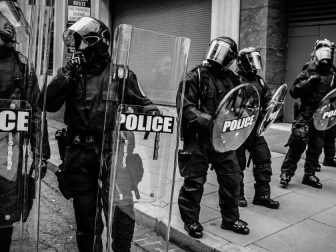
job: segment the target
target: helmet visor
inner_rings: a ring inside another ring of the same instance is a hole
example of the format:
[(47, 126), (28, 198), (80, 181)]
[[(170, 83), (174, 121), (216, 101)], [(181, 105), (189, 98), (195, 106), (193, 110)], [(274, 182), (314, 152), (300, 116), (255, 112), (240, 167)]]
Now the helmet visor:
[(322, 60), (331, 60), (332, 58), (332, 51), (330, 47), (322, 47), (318, 48), (315, 52), (315, 56), (319, 63)]
[(230, 49), (230, 45), (223, 41), (214, 40), (211, 43), (207, 53), (206, 58), (208, 60), (216, 62), (224, 67), (229, 67), (236, 56), (234, 52)]
[(255, 51), (257, 52), (252, 52), (244, 54), (241, 56), (240, 57), (240, 62), (242, 69), (244, 72), (248, 72), (262, 69), (261, 57), (259, 52)]
[(5, 33), (12, 37), (13, 42), (18, 42), (20, 43), (25, 41), (29, 37), (30, 31), (30, 27), (21, 10), (16, 3), (8, 1), (1, 1), (0, 4), (0, 31)]
[(63, 40), (65, 45), (68, 46), (75, 46), (77, 50), (78, 49), (83, 50), (90, 46), (91, 46), (98, 42), (101, 38), (102, 37), (98, 36), (99, 32), (101, 28), (101, 24), (96, 20), (90, 17), (82, 17), (82, 18), (72, 25), (66, 30), (64, 31), (63, 36)]

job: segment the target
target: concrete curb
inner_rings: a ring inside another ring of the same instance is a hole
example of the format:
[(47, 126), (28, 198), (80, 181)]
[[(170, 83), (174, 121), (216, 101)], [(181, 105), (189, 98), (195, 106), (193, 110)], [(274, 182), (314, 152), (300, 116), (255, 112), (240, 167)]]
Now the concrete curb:
[[(195, 239), (189, 236), (186, 232), (183, 227), (183, 223), (177, 223), (172, 221), (170, 229), (170, 241), (180, 247), (189, 251), (198, 252), (209, 252), (232, 251), (233, 246), (235, 251), (252, 251), (242, 246), (237, 245), (229, 242), (206, 231), (203, 232), (204, 236), (202, 239)], [(166, 235), (167, 227), (167, 212), (163, 212), (162, 208), (156, 207), (150, 204), (143, 205), (136, 205), (135, 208), (136, 221), (140, 224), (148, 228), (165, 239)]]

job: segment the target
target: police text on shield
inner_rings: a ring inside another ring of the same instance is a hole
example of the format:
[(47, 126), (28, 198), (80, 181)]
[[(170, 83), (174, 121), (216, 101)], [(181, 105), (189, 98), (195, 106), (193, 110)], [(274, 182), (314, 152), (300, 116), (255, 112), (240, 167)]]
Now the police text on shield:
[(0, 132), (24, 131), (28, 131), (29, 129), (29, 113), (28, 111), (10, 110), (3, 110), (1, 111), (0, 112)]
[(246, 128), (252, 125), (253, 125), (253, 123), (255, 115), (251, 115), (253, 116), (244, 117), (239, 119), (229, 120), (224, 122), (224, 124), (222, 132), (229, 132), (241, 129)]
[(160, 133), (173, 133), (174, 119), (174, 117), (158, 115), (135, 114), (133, 113), (124, 113), (122, 114), (121, 115), (120, 126), (120, 130), (131, 131), (153, 132)]

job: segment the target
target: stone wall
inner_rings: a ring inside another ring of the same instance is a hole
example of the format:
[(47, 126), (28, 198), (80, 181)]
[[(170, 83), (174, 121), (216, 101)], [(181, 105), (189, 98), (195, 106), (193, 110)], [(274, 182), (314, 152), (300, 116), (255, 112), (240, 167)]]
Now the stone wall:
[(263, 60), (263, 71), (261, 71), (261, 75), (265, 78), (266, 83), (273, 89), (285, 82), (286, 74), (287, 33), (287, 21), (286, 0), (241, 0), (240, 27), (240, 32), (239, 47), (242, 48), (252, 46), (257, 48), (260, 50)]

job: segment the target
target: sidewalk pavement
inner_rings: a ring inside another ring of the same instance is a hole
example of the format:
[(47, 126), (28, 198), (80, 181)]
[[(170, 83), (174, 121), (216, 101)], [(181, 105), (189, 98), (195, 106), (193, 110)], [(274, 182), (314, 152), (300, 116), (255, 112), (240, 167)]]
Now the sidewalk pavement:
[[(336, 251), (336, 168), (322, 166), (322, 172), (317, 174), (323, 184), (323, 190), (315, 189), (301, 184), (303, 173), (303, 165), (304, 159), (300, 160), (296, 174), (288, 188), (282, 188), (279, 184), (280, 167), (287, 151), (285, 145), (290, 132), (290, 124), (278, 123), (273, 125), (265, 134), (266, 139), (272, 152), (272, 163), (273, 173), (271, 185), (272, 197), (281, 203), (280, 209), (274, 210), (252, 204), (254, 193), (254, 180), (251, 167), (245, 170), (245, 190), (248, 206), (240, 209), (241, 218), (249, 223), (250, 234), (246, 236), (220, 229), (221, 221), (218, 204), (218, 187), (215, 173), (210, 170), (201, 204), (201, 210), (200, 221), (204, 228), (204, 237), (198, 240), (189, 237), (183, 228), (183, 223), (180, 217), (176, 199), (183, 180), (177, 173), (174, 195), (171, 231), (171, 240), (180, 247), (188, 251), (203, 252), (228, 251), (239, 251), (243, 252), (252, 251), (263, 252), (267, 251), (296, 252)], [(42, 224), (42, 235), (45, 239), (45, 251), (77, 251), (75, 243), (75, 222), (73, 218), (71, 203), (60, 196), (54, 174), (49, 172), (43, 183), (43, 189), (48, 192), (42, 198)], [(164, 207), (166, 211), (150, 204), (136, 204), (136, 218), (139, 223), (156, 232), (162, 234), (167, 221), (162, 215), (167, 216), (168, 204)], [(63, 125), (54, 119), (48, 119), (52, 153), (50, 170), (54, 172), (60, 161), (58, 157), (57, 145), (53, 138), (56, 130)], [(135, 242), (140, 246), (147, 247), (147, 251), (164, 251), (160, 248), (150, 248), (151, 241), (146, 246), (146, 239), (134, 237)], [(184, 251), (174, 247), (170, 247), (170, 251)], [(56, 243), (50, 246), (50, 239), (55, 239)], [(62, 223), (55, 223), (54, 219), (62, 219)], [(169, 189), (172, 184), (167, 184)], [(169, 195), (164, 200), (168, 201)], [(138, 251), (135, 247), (133, 251)]]

